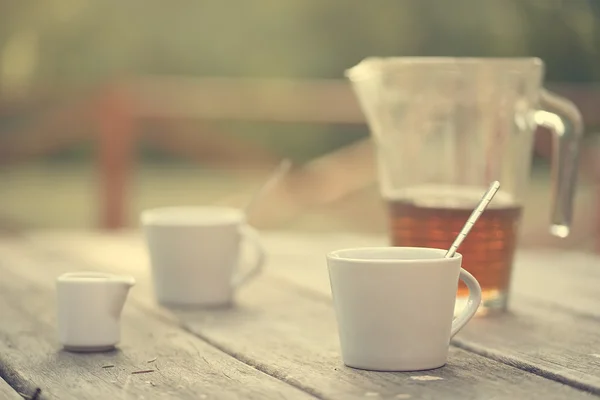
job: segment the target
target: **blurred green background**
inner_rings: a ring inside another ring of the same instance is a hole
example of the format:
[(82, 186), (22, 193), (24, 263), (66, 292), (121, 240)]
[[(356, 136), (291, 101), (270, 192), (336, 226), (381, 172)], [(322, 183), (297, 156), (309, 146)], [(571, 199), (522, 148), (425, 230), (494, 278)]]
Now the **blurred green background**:
[[(488, 56), (501, 57), (536, 56), (545, 60), (547, 82), (597, 83), (600, 79), (600, 1), (594, 0), (292, 0), (232, 1), (228, 0), (35, 0), (0, 2), (0, 96), (23, 98), (37, 91), (82, 91), (100, 84), (145, 74), (197, 77), (327, 78), (343, 80), (343, 71), (368, 56)], [(94, 141), (82, 140), (23, 163), (0, 166), (0, 212), (36, 227), (93, 226), (97, 200), (93, 171)], [(222, 175), (142, 141), (137, 149), (139, 178), (133, 189), (134, 208), (173, 202), (207, 202), (258, 183), (230, 179), (226, 186)], [(367, 127), (361, 125), (260, 123), (239, 121), (218, 123), (230, 134), (263, 147), (279, 157), (287, 157), (301, 163), (367, 136)], [(0, 107), (0, 138), (15, 135), (15, 128), (40, 112), (40, 107), (7, 108)], [(548, 188), (541, 183), (535, 202), (544, 201)], [(536, 162), (546, 172), (549, 161), (536, 157)], [(198, 177), (196, 187), (203, 187), (195, 192), (190, 188), (192, 177)], [(540, 182), (548, 182), (548, 173), (540, 172)], [(589, 126), (586, 135), (595, 131)]]
[[(461, 56), (540, 56), (547, 64), (547, 80), (553, 82), (595, 82), (599, 79), (600, 2), (593, 0), (379, 0), (370, 1), (346, 0), (245, 1), (215, 0), (166, 2), (162, 0), (39, 0), (25, 2), (7, 1), (0, 3), (0, 81), (4, 87), (61, 87), (86, 86), (134, 74), (169, 74), (195, 76), (322, 78), (343, 78), (343, 71), (367, 56), (438, 55)], [(236, 134), (248, 136), (279, 152), (300, 160), (305, 160), (366, 135), (365, 129), (334, 126), (299, 126), (264, 124), (237, 124), (234, 130)], [(71, 157), (75, 154), (86, 154), (83, 146), (61, 153), (58, 157)], [(160, 158), (160, 152), (145, 151), (143, 156)]]

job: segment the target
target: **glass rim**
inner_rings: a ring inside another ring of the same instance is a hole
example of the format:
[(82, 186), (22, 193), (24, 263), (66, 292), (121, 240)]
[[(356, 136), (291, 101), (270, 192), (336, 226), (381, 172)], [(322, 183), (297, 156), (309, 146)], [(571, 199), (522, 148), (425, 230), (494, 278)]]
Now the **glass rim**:
[(387, 71), (388, 68), (410, 67), (417, 66), (433, 66), (442, 68), (452, 66), (470, 66), (474, 65), (489, 66), (523, 66), (536, 67), (540, 69), (544, 68), (544, 63), (542, 59), (538, 57), (480, 57), (432, 56), (401, 56), (383, 57), (371, 56), (363, 59), (357, 64), (345, 70), (344, 75), (352, 81), (356, 81), (364, 79), (369, 75), (386, 73), (396, 71)]
[[(462, 260), (462, 253), (456, 252), (452, 258), (444, 258), (447, 249), (429, 247), (407, 246), (368, 246), (366, 247), (360, 247), (344, 248), (328, 252), (326, 258), (331, 261), (336, 261), (349, 264), (364, 264), (397, 265), (431, 264), (444, 263), (452, 263)], [(406, 257), (410, 254), (422, 254), (427, 253), (435, 256), (433, 257)]]

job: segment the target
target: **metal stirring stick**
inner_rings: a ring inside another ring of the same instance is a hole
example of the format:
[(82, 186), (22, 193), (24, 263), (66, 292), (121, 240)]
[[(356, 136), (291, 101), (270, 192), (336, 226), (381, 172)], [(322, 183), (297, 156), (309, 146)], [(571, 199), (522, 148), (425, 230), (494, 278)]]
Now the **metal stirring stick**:
[(475, 223), (480, 216), (486, 208), (500, 187), (500, 183), (498, 181), (494, 181), (490, 186), (486, 193), (483, 196), (481, 200), (470, 216), (454, 241), (449, 249), (445, 255), (445, 258), (452, 258), (463, 241), (468, 234)]
[(276, 168), (270, 175), (267, 180), (253, 196), (243, 208), (246, 214), (249, 214), (251, 210), (259, 200), (261, 200), (264, 195), (289, 171), (292, 165), (291, 160), (285, 158)]

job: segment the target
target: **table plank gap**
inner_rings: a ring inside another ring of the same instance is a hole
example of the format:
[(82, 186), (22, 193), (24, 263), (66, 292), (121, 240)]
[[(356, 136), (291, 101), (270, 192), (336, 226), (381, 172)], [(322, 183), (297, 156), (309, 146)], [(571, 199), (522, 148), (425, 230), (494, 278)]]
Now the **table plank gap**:
[(600, 323), (595, 317), (583, 316), (578, 313), (571, 313), (562, 308), (536, 301), (530, 302), (526, 296), (513, 295), (513, 310), (505, 314), (488, 318), (476, 318), (451, 342), (456, 346), (556, 381), (600, 395), (600, 338), (598, 334)]
[(6, 382), (2, 377), (2, 373), (1, 366), (0, 367), (0, 398), (4, 400), (23, 400), (24, 397), (21, 395)]

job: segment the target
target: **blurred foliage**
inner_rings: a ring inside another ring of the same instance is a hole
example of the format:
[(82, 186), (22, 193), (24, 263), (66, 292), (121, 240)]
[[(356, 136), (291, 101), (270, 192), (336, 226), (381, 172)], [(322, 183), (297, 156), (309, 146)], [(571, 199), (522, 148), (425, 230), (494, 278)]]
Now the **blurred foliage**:
[[(88, 85), (113, 78), (142, 73), (224, 76), (301, 77), (343, 78), (343, 70), (372, 55), (539, 56), (547, 63), (547, 80), (582, 82), (599, 81), (600, 1), (595, 0), (286, 0), (233, 1), (229, 0), (49, 0), (9, 1), (0, 2), (0, 88), (20, 87)], [(254, 134), (268, 142), (278, 143), (280, 151), (313, 154), (355, 139), (361, 134), (331, 135), (325, 131), (340, 132), (348, 128), (332, 127), (295, 127), (294, 138), (278, 139), (282, 127), (247, 127), (240, 129), (241, 134)], [(308, 131), (313, 133), (314, 146), (306, 144)]]
[(342, 77), (342, 71), (366, 56), (375, 55), (540, 56), (547, 62), (549, 79), (579, 81), (598, 79), (599, 2), (595, 0), (376, 0), (369, 1), (349, 0), (240, 1), (222, 0), (181, 0), (174, 2), (159, 0), (34, 0), (25, 2), (9, 1), (0, 2), (0, 43), (3, 78), (18, 64), (32, 82), (76, 82), (89, 83), (115, 75), (134, 73), (157, 73), (232, 76)]

